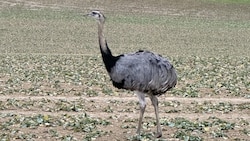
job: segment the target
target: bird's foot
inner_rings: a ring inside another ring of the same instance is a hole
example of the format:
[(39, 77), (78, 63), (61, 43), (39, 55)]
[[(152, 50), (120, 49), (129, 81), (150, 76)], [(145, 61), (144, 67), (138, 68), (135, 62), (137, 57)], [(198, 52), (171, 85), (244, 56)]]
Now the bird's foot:
[(155, 137), (158, 138), (162, 137), (162, 133), (161, 132), (157, 132), (156, 134), (155, 132)]

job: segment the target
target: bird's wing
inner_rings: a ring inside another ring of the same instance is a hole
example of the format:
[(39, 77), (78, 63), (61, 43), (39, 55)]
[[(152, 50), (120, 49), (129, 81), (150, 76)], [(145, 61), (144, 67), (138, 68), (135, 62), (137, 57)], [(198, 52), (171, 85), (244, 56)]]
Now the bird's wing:
[(109, 74), (113, 82), (114, 86), (121, 88), (140, 91), (145, 92), (162, 93), (166, 91), (171, 87), (176, 84), (176, 82), (174, 82), (176, 78), (176, 74), (174, 69), (167, 59), (164, 58), (159, 55), (146, 51), (141, 51), (131, 54), (126, 54), (119, 59)]

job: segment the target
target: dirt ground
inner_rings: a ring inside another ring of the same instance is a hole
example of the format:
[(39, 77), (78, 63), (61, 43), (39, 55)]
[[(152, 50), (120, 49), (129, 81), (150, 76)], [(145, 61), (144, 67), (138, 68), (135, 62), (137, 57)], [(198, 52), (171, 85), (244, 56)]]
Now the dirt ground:
[[(112, 124), (105, 126), (99, 126), (98, 130), (106, 131), (108, 134), (97, 138), (97, 140), (126, 140), (130, 137), (135, 135), (139, 115), (138, 100), (136, 96), (132, 94), (127, 95), (119, 96), (102, 96), (94, 97), (74, 96), (70, 95), (66, 96), (29, 96), (15, 95), (14, 99), (18, 101), (36, 101), (49, 100), (45, 107), (54, 107), (56, 102), (61, 101), (74, 102), (79, 100), (83, 100), (84, 107), (85, 108), (77, 112), (71, 111), (67, 112), (59, 110), (55, 112), (51, 112), (45, 108), (41, 108), (36, 104), (27, 108), (16, 108), (14, 107), (3, 110), (1, 110), (1, 114), (6, 114), (11, 113), (24, 116), (30, 116), (39, 114), (51, 116), (57, 118), (64, 114), (71, 115), (80, 115), (84, 113), (88, 114), (91, 117), (109, 121)], [(225, 103), (229, 103), (233, 105), (248, 104), (249, 106), (249, 99), (237, 98), (191, 98), (169, 97), (168, 95), (159, 96), (160, 116), (161, 119), (166, 119), (183, 118), (195, 122), (208, 120), (211, 117), (216, 117), (220, 119), (231, 123), (235, 123), (238, 125), (232, 130), (227, 133), (228, 139), (234, 139), (239, 138), (246, 141), (249, 137), (241, 132), (241, 127), (242, 121), (250, 121), (250, 113), (249, 109), (238, 110), (234, 110), (227, 112), (222, 111), (204, 112), (197, 111), (195, 102), (201, 105), (205, 102), (208, 103), (217, 104), (221, 102)], [(48, 129), (52, 129), (63, 135), (64, 134), (69, 134), (73, 136), (77, 139), (81, 139), (84, 135), (80, 132), (73, 132), (70, 130), (66, 130), (62, 127), (49, 127), (39, 126), (36, 130), (28, 128), (21, 128), (17, 127), (17, 129), (24, 133), (31, 133), (39, 136), (35, 140), (41, 140), (50, 139), (54, 140), (48, 132)], [(144, 119), (143, 120), (144, 126), (143, 133), (152, 133), (156, 131), (156, 126), (152, 124), (155, 120), (154, 109), (147, 97), (147, 106)], [(176, 131), (176, 129), (162, 124), (163, 136), (160, 140), (179, 140), (172, 137)], [(1, 96), (1, 101), (12, 99), (13, 95), (9, 96)], [(203, 138), (206, 140), (221, 140), (209, 136), (209, 130), (208, 135)], [(167, 107), (166, 102), (171, 102)], [(175, 110), (175, 112), (171, 112), (171, 110)]]
[[(76, 115), (81, 115), (85, 113), (92, 118), (105, 120), (111, 123), (105, 126), (99, 125), (96, 129), (107, 132), (94, 140), (100, 140), (113, 141), (126, 140), (135, 135), (139, 114), (138, 98), (131, 92), (113, 89), (114, 94), (109, 96), (102, 93), (100, 88), (92, 88), (100, 93), (98, 96), (91, 97), (83, 95), (75, 95), (76, 92), (82, 93), (82, 88), (73, 86), (66, 83), (63, 86), (69, 91), (74, 91), (74, 93), (65, 93), (61, 95), (54, 95), (44, 96), (44, 94), (33, 96), (19, 92), (14, 92), (10, 95), (0, 94), (0, 112), (2, 117), (8, 114), (13, 114), (25, 117), (29, 117), (33, 115), (48, 115), (54, 118), (59, 118), (63, 116)], [(243, 128), (249, 130), (250, 126), (250, 111), (249, 106), (250, 100), (246, 98), (229, 96), (225, 93), (218, 96), (208, 96), (193, 98), (186, 98), (174, 96), (167, 93), (159, 97), (159, 102), (160, 116), (162, 123), (163, 137), (160, 140), (180, 140), (173, 137), (178, 129), (163, 124), (166, 121), (178, 118), (184, 118), (193, 122), (208, 121), (212, 118), (215, 117), (230, 123), (235, 123), (234, 129), (226, 131), (227, 137), (213, 138), (214, 129), (205, 128), (203, 135), (204, 140), (249, 140), (249, 133), (242, 132)], [(62, 8), (77, 9), (82, 11), (86, 11), (95, 7), (109, 11), (115, 10), (121, 12), (128, 11), (133, 12), (137, 12), (144, 9), (143, 13), (158, 12), (163, 12), (167, 15), (208, 17), (228, 19), (229, 14), (233, 20), (245, 18), (248, 19), (250, 14), (245, 12), (250, 9), (243, 4), (237, 8), (232, 5), (216, 7), (211, 3), (204, 7), (202, 3), (198, 2), (191, 5), (185, 5), (185, 3), (178, 3), (172, 4), (165, 8), (160, 4), (156, 4), (150, 8), (146, 8), (152, 3), (149, 2), (144, 5), (138, 5), (132, 2), (124, 2), (116, 7), (108, 8), (109, 3), (103, 3), (103, 6), (93, 2), (87, 2), (86, 5), (80, 1), (69, 3), (65, 1), (57, 3), (49, 1), (44, 2), (38, 1), (29, 1), (19, 0), (17, 1), (0, 1), (1, 7), (8, 7), (21, 5), (29, 9), (50, 8), (57, 10)], [(67, 130), (62, 126), (54, 126), (39, 125), (36, 129), (28, 128), (23, 128), (19, 126), (21, 124), (12, 124), (9, 129), (16, 129), (19, 134), (35, 134), (34, 140), (60, 140), (60, 138), (53, 138), (50, 131), (55, 131), (62, 135), (72, 135), (77, 140), (83, 139), (85, 133)], [(152, 133), (156, 131), (154, 110), (149, 99), (147, 97), (147, 106), (143, 121), (143, 133)], [(0, 76), (0, 92), (8, 79)], [(82, 106), (77, 111), (72, 110), (72, 104)], [(13, 117), (0, 118), (1, 123), (11, 120)], [(60, 102), (71, 108), (70, 110), (65, 110), (63, 106), (58, 106)], [(12, 140), (26, 140), (15, 136), (15, 133), (9, 133), (16, 138)], [(53, 91), (53, 89), (45, 86), (44, 91)], [(229, 11), (228, 6), (236, 10), (236, 12)], [(199, 136), (200, 133), (195, 131), (191, 134)], [(24, 83), (23, 89), (30, 87), (27, 82), (27, 87)], [(109, 81), (106, 83), (111, 87), (111, 82)], [(78, 5), (84, 5), (82, 10)], [(166, 5), (162, 0), (162, 5)], [(10, 100), (17, 101), (11, 103)], [(208, 90), (200, 90), (205, 92)], [(122, 7), (123, 4), (127, 6)], [(222, 11), (216, 11), (220, 9)]]

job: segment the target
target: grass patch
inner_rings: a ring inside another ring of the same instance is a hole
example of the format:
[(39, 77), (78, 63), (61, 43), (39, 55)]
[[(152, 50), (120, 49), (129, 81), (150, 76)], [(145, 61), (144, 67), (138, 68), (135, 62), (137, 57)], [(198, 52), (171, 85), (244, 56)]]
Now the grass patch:
[[(106, 134), (106, 133), (100, 130), (99, 131), (97, 126), (106, 126), (110, 124), (110, 122), (105, 120), (99, 119), (95, 119), (90, 117), (86, 114), (81, 115), (77, 116), (66, 115), (62, 115), (59, 117), (55, 117), (47, 115), (41, 115), (41, 114), (30, 116), (25, 116), (13, 114), (0, 114), (1, 118), (5, 118), (10, 119), (5, 122), (0, 124), (0, 129), (2, 132), (0, 135), (1, 139), (7, 139), (5, 140), (16, 139), (33, 139), (38, 138), (38, 136), (34, 134), (23, 133), (19, 131), (23, 128), (34, 129), (38, 129), (42, 127), (48, 128), (48, 132), (51, 137), (62, 138), (60, 139), (74, 138), (71, 134), (70, 136), (66, 135), (59, 135), (57, 131), (52, 129), (51, 127), (55, 128), (59, 127), (63, 127), (65, 131), (66, 130), (70, 131), (72, 135), (72, 133), (79, 132), (84, 133), (85, 137), (81, 139), (90, 140), (92, 139), (90, 138), (95, 138)], [(13, 129), (12, 125), (13, 126), (16, 126), (20, 129)], [(6, 131), (10, 131), (10, 133), (6, 133)]]
[[(121, 14), (109, 14), (106, 24), (106, 34), (109, 46), (113, 50), (114, 54), (118, 54), (132, 52), (142, 49), (151, 50), (155, 52), (161, 52), (161, 54), (168, 56), (217, 56), (218, 53), (225, 55), (236, 56), (248, 56), (247, 50), (249, 50), (248, 38), (250, 25), (248, 21), (241, 20), (241, 21), (216, 20), (179, 17), (174, 17), (161, 15)], [(84, 17), (83, 14), (68, 10), (56, 11), (50, 9), (30, 10), (17, 8), (1, 9), (1, 41), (1, 53), (28, 53), (57, 54), (99, 54), (99, 49), (97, 39), (97, 34), (96, 23), (91, 19)]]
[[(81, 56), (75, 55), (76, 56), (60, 55), (32, 55), (28, 54), (24, 55), (14, 55), (10, 56), (1, 54), (0, 57), (0, 71), (4, 79), (3, 84), (4, 87), (0, 90), (0, 94), (5, 95), (20, 93), (27, 95), (55, 95), (63, 95), (66, 93), (76, 95), (83, 95), (93, 97), (100, 95), (100, 94), (111, 95), (116, 91), (109, 82), (109, 78), (106, 73), (101, 60), (100, 56), (96, 57)], [(223, 94), (228, 96), (249, 97), (249, 91), (250, 85), (248, 81), (248, 77), (249, 67), (248, 63), (250, 58), (245, 57), (233, 58), (228, 56), (226, 57), (212, 57), (208, 58), (202, 57), (185, 57), (187, 58), (178, 57), (171, 59), (177, 70), (178, 74), (179, 86), (171, 91), (172, 95), (187, 97), (195, 97), (214, 96)], [(206, 89), (205, 93), (202, 92)]]

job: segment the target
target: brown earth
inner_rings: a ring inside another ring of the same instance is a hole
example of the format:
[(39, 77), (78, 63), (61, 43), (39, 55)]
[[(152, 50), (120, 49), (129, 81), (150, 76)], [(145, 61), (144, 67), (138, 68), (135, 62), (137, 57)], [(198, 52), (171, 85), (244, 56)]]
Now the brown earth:
[[(108, 134), (96, 139), (99, 140), (125, 140), (129, 137), (135, 135), (136, 128), (139, 115), (138, 100), (135, 95), (127, 94), (129, 95), (117, 96), (101, 96), (95, 97), (73, 96), (31, 96), (19, 95), (1, 96), (1, 101), (5, 101), (9, 99), (13, 99), (23, 101), (33, 101), (50, 100), (50, 102), (46, 104), (46, 107), (53, 107), (56, 101), (66, 101), (73, 104), (76, 101), (84, 101), (85, 107), (83, 110), (75, 112), (73, 111), (65, 112), (67, 111), (60, 111), (52, 112), (45, 109), (40, 109), (36, 104), (27, 108), (23, 108), (11, 107), (1, 110), (1, 114), (13, 113), (18, 115), (29, 116), (40, 114), (45, 115), (49, 115), (53, 117), (58, 117), (65, 114), (70, 115), (80, 115), (86, 112), (91, 117), (104, 119), (112, 123), (106, 126), (99, 126), (98, 129), (109, 132)], [(206, 121), (211, 117), (215, 117), (226, 121), (240, 125), (242, 121), (250, 121), (250, 111), (247, 109), (240, 110), (236, 109), (228, 112), (216, 110), (212, 112), (198, 111), (195, 110), (196, 103), (203, 106), (204, 102), (213, 104), (224, 103), (229, 103), (234, 105), (247, 104), (249, 105), (249, 99), (239, 98), (190, 98), (170, 97), (164, 96), (159, 97), (160, 113), (161, 119), (172, 119), (180, 117), (192, 121)], [(28, 128), (23, 128), (15, 127), (24, 133), (29, 132), (40, 136), (35, 140), (42, 140), (51, 138), (48, 132), (48, 127), (40, 126), (35, 130)], [(154, 111), (148, 98), (147, 99), (148, 105), (146, 109), (145, 116), (143, 120), (144, 124), (146, 124), (154, 121), (155, 119)], [(66, 130), (61, 127), (49, 127), (51, 129), (55, 130), (61, 134), (72, 134), (77, 139), (81, 139), (83, 135), (81, 132), (73, 132), (70, 130)], [(229, 139), (238, 138), (247, 140), (247, 135), (240, 134), (241, 127), (236, 126), (234, 130), (227, 133)], [(175, 140), (179, 140), (171, 138), (176, 130), (167, 126), (162, 126), (163, 132), (163, 137), (160, 139)], [(143, 132), (148, 133), (155, 132), (156, 128), (153, 124), (148, 128), (144, 128)], [(131, 127), (126, 129), (120, 127), (127, 125)], [(209, 136), (203, 138), (209, 140), (214, 140)], [(165, 102), (170, 102), (170, 105), (166, 106)], [(171, 110), (177, 110), (177, 112), (171, 112)], [(109, 111), (104, 111), (109, 107)]]
[[(77, 112), (69, 111), (50, 111), (43, 109), (36, 105), (25, 108), (21, 108), (17, 106), (10, 106), (0, 111), (1, 114), (13, 113), (18, 115), (27, 116), (41, 114), (46, 115), (50, 115), (54, 117), (65, 114), (70, 115), (80, 115), (85, 112), (91, 117), (105, 119), (112, 123), (111, 125), (97, 127), (101, 130), (106, 131), (109, 133), (95, 140), (125, 140), (130, 136), (135, 134), (139, 113), (136, 95), (126, 94), (128, 95), (107, 96), (101, 95), (97, 97), (90, 97), (69, 95), (65, 94), (65, 96), (29, 96), (17, 93), (13, 95), (1, 95), (0, 99), (3, 104), (9, 99), (15, 99), (23, 102), (32, 101), (38, 102), (42, 100), (51, 100), (46, 105), (46, 107), (53, 107), (58, 100), (65, 100), (69, 102), (73, 102), (81, 100), (86, 104), (84, 109)], [(19, 1), (10, 0), (6, 1), (0, 1), (0, 6), (1, 8), (21, 5), (29, 9), (50, 8), (57, 10), (63, 8), (76, 9), (80, 11), (86, 11), (90, 9), (97, 8), (108, 11), (130, 12), (157, 13), (164, 13), (168, 15), (208, 17), (217, 18), (224, 18), (228, 19), (228, 16), (233, 19), (250, 19), (250, 14), (243, 11), (249, 11), (249, 6), (245, 5), (236, 6), (232, 5), (222, 4), (219, 7), (212, 3), (204, 5), (204, 3), (195, 1), (179, 2), (170, 1), (169, 2), (160, 1), (160, 3), (152, 3), (149, 1), (144, 4), (139, 4), (133, 1), (119, 1), (111, 3), (98, 1), (99, 2), (88, 2), (84, 3), (80, 1), (69, 2), (65, 1), (58, 2), (48, 1), (40, 1), (36, 0), (32, 1), (18, 0)], [(180, 117), (193, 121), (201, 121), (206, 120), (210, 117), (216, 117), (222, 120), (234, 123), (237, 125), (234, 130), (230, 130), (227, 134), (229, 139), (234, 139), (239, 138), (243, 140), (248, 140), (249, 136), (241, 132), (242, 128), (241, 123), (244, 120), (250, 122), (250, 112), (248, 108), (240, 110), (239, 105), (249, 105), (250, 99), (231, 97), (223, 97), (223, 93), (221, 97), (186, 98), (176, 97), (169, 97), (166, 95), (159, 97), (160, 115), (161, 119), (165, 118), (169, 119), (173, 118)], [(59, 140), (57, 139), (52, 139), (48, 132), (48, 127), (43, 126), (39, 126), (37, 129), (23, 128), (18, 127), (14, 124), (12, 128), (16, 128), (24, 133), (32, 133), (38, 135), (37, 140)], [(216, 110), (209, 112), (197, 109), (197, 106), (202, 106), (205, 102), (213, 104), (224, 103), (229, 103), (237, 107), (231, 111)], [(153, 108), (150, 101), (147, 99), (148, 105), (145, 114), (144, 123), (151, 122), (155, 120)], [(81, 139), (84, 133), (78, 132), (74, 132), (70, 130), (66, 130), (60, 126), (55, 127), (49, 127), (51, 129), (55, 129), (61, 134), (72, 134), (76, 139)], [(163, 140), (179, 140), (172, 137), (176, 129), (166, 126), (162, 126), (163, 130)], [(148, 128), (144, 128), (143, 132), (153, 132), (156, 130), (155, 126), (151, 126)], [(211, 139), (208, 131), (207, 136), (203, 139), (208, 140), (222, 140), (222, 138), (216, 139)], [(120, 128), (125, 125), (127, 120), (132, 120), (128, 124), (132, 128)], [(6, 119), (0, 119), (2, 124)], [(249, 129), (249, 125), (244, 125), (244, 127)], [(170, 102), (166, 106), (166, 102)], [(178, 110), (175, 112), (170, 110)]]

